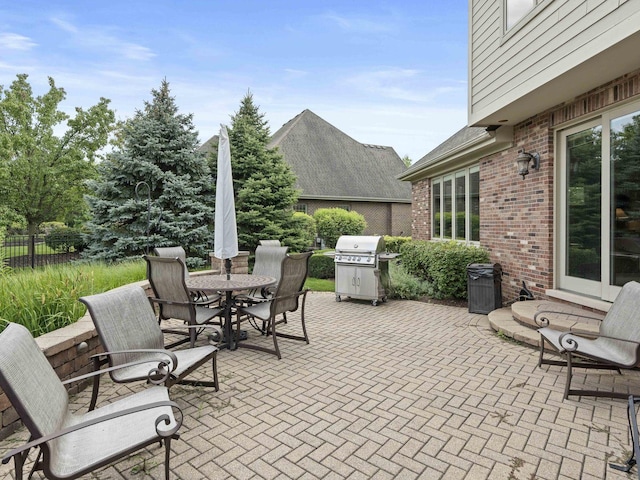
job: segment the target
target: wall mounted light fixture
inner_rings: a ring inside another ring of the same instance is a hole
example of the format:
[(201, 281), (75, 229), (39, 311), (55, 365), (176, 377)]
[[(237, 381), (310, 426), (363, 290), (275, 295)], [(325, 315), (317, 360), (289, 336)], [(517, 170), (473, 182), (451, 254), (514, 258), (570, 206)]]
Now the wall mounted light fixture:
[(516, 159), (516, 163), (518, 170), (518, 174), (523, 176), (523, 181), (525, 177), (529, 172), (529, 168), (532, 161), (531, 169), (532, 168), (537, 171), (540, 167), (540, 155), (536, 152), (532, 153), (528, 153), (523, 149), (518, 152), (518, 156)]

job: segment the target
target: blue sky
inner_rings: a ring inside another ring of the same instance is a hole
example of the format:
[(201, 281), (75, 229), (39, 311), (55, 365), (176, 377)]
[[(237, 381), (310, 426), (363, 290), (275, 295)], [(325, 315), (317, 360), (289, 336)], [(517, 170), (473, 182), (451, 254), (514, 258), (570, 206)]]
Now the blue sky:
[(253, 1), (239, 0), (159, 0), (61, 1), (0, 1), (0, 85), (8, 87), (18, 73), (27, 73), (36, 95), (46, 92), (48, 75), (68, 93), (62, 108), (72, 113), (75, 106), (88, 108), (102, 97), (109, 98), (119, 120), (128, 118), (152, 97), (150, 93), (166, 77), (181, 113), (192, 113), (201, 141), (208, 139), (237, 111), (242, 97), (250, 90), (273, 132), (307, 108), (361, 143), (393, 146), (400, 156), (408, 155), (415, 162), (466, 124), (467, 80), (467, 0), (412, 0), (378, 1), (350, 0), (332, 1), (286, 0)]

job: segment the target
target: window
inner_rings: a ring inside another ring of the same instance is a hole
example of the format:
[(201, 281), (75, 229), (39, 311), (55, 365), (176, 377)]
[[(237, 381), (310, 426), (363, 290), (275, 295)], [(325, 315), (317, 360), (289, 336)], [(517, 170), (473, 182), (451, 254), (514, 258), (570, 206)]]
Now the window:
[(511, 28), (530, 12), (542, 0), (504, 0), (505, 17), (505, 29), (508, 30)]
[(336, 208), (340, 208), (345, 210), (347, 211), (351, 211), (351, 206), (346, 204), (341, 204), (343, 205), (337, 205)]
[(293, 209), (295, 212), (299, 212), (307, 214), (307, 204), (297, 204), (295, 205), (294, 205)]
[(479, 167), (475, 166), (458, 171), (432, 180), (432, 239), (452, 239), (467, 242), (479, 242), (480, 237), (479, 224)]

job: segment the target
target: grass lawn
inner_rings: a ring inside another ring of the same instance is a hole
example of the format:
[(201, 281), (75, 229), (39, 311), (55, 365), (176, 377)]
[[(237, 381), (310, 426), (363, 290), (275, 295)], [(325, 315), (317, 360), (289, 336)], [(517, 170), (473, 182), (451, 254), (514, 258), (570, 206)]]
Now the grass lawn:
[(312, 291), (329, 292), (333, 292), (335, 289), (335, 283), (333, 279), (325, 279), (307, 278), (305, 283), (305, 287), (311, 289)]

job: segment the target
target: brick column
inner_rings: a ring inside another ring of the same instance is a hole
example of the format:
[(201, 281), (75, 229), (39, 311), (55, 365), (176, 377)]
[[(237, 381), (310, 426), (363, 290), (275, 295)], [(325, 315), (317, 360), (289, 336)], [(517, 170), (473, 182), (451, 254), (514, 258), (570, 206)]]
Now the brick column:
[[(248, 274), (248, 267), (249, 253), (251, 252), (245, 251), (240, 251), (237, 256), (231, 259), (232, 264), (231, 271), (232, 274)], [(211, 269), (216, 273), (220, 273), (224, 271), (224, 260), (219, 259), (215, 257), (213, 253), (210, 253)]]

